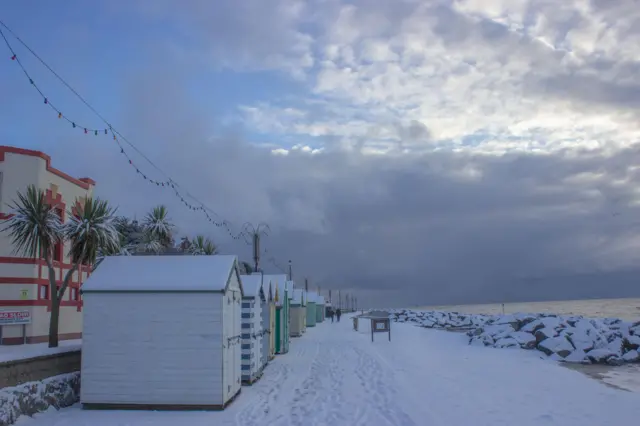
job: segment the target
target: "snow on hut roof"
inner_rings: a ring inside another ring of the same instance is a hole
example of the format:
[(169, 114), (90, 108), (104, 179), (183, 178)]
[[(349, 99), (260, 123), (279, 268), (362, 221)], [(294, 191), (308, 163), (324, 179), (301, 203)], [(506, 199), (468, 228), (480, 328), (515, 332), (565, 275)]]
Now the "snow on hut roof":
[(317, 296), (316, 301), (317, 304), (321, 304), (323, 305), (325, 304), (325, 300), (324, 296)]
[(306, 304), (305, 297), (305, 291), (302, 289), (294, 289), (291, 297), (292, 303), (297, 304), (302, 304), (302, 305)]
[(237, 270), (237, 258), (233, 255), (208, 255), (194, 256), (179, 255), (177, 256), (114, 256), (106, 257), (96, 270), (88, 278), (82, 287), (82, 292), (114, 292), (143, 291), (147, 292), (172, 291), (222, 292), (226, 289), (231, 274)]
[(284, 296), (285, 291), (289, 291), (290, 287), (289, 282), (286, 277), (286, 275), (277, 275), (273, 276), (276, 278), (272, 279), (273, 283), (275, 280), (275, 286), (277, 286), (281, 297), (285, 297)]
[[(262, 286), (263, 282), (262, 275), (260, 274), (254, 274), (250, 275), (240, 275), (244, 291), (244, 297), (252, 298), (260, 296), (260, 290), (264, 288)], [(263, 295), (265, 294), (263, 290)]]
[(284, 274), (272, 274), (270, 275), (265, 275), (265, 282), (268, 276), (269, 280), (270, 279), (272, 286), (273, 295), (273, 299), (277, 301), (277, 302), (281, 302), (284, 296), (284, 284), (287, 280), (287, 276)]
[[(287, 283), (287, 289), (289, 296), (290, 299), (294, 298), (293, 293), (296, 289), (295, 284), (295, 282), (291, 280), (287, 280), (286, 285)], [(299, 296), (298, 299), (299, 301)]]
[(316, 303), (317, 303), (316, 301), (318, 296), (317, 293), (313, 292), (308, 292), (307, 295), (307, 302)]
[(254, 272), (250, 275), (258, 275), (262, 277), (263, 281), (263, 291), (265, 295), (265, 299), (268, 300), (272, 300), (275, 296), (275, 289), (274, 289), (272, 284), (271, 283), (271, 275), (264, 275), (260, 272)]

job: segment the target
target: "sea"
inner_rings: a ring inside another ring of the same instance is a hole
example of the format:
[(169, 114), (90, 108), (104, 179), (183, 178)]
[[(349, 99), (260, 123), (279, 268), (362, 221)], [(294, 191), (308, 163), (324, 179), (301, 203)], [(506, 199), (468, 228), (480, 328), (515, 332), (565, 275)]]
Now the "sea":
[(621, 299), (601, 299), (554, 301), (511, 303), (502, 303), (459, 305), (424, 306), (413, 309), (426, 310), (438, 310), (474, 314), (530, 313), (552, 313), (560, 315), (579, 315), (587, 317), (601, 317), (618, 318), (629, 321), (640, 321), (640, 298), (625, 298)]

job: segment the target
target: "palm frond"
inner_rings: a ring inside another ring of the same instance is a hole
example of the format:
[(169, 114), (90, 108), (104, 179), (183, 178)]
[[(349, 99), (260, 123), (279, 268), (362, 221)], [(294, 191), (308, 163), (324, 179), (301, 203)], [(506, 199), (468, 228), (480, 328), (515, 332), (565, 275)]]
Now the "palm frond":
[(160, 239), (155, 235), (151, 233), (143, 233), (140, 240), (136, 246), (136, 250), (149, 253), (155, 253), (157, 254), (163, 251), (164, 247)]
[(70, 219), (63, 225), (63, 234), (71, 243), (69, 255), (73, 263), (86, 264), (94, 264), (101, 253), (116, 253), (120, 251), (122, 234), (118, 231), (115, 215), (116, 209), (112, 208), (107, 201), (89, 197), (80, 206), (76, 214), (69, 212)]
[(217, 247), (210, 239), (205, 237), (201, 235), (197, 235), (191, 240), (190, 244), (187, 249), (188, 252), (193, 255), (213, 255), (217, 253)]
[(164, 205), (160, 205), (153, 208), (144, 218), (143, 225), (148, 231), (158, 236), (163, 237), (171, 234), (175, 226), (168, 217), (168, 210)]
[(13, 216), (3, 221), (6, 225), (1, 231), (8, 232), (14, 247), (13, 252), (26, 257), (35, 258), (39, 257), (45, 252), (50, 260), (55, 245), (63, 239), (63, 228), (60, 217), (55, 207), (46, 203), (44, 191), (38, 189), (33, 185), (29, 185), (24, 193), (18, 192), (18, 200), (13, 202), (10, 206)]

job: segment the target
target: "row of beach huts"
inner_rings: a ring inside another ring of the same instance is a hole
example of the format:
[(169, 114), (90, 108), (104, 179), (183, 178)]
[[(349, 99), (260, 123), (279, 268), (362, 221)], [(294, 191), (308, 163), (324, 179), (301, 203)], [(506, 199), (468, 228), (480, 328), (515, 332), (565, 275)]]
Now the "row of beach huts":
[(87, 409), (223, 409), (240, 394), (242, 385), (251, 385), (262, 376), (263, 371), (274, 358), (289, 352), (290, 338), (303, 336), (309, 329), (324, 321), (328, 304), (321, 295), (298, 287), (287, 276), (258, 273), (239, 275), (237, 256), (229, 255), (209, 256), (129, 256), (107, 257), (83, 285), (83, 334), (81, 380), (81, 404)]

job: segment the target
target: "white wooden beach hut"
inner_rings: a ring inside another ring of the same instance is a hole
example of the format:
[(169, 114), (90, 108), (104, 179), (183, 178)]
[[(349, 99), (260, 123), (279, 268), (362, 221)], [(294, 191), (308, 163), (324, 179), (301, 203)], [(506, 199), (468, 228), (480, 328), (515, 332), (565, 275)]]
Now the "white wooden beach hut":
[(324, 321), (325, 317), (325, 300), (323, 296), (318, 295), (317, 297), (316, 295), (316, 323), (320, 323)]
[[(270, 286), (270, 282), (268, 278), (265, 280), (264, 276), (260, 273), (262, 289), (265, 297), (265, 302), (262, 308), (261, 315), (262, 329), (263, 329), (261, 341), (262, 345), (261, 348), (262, 352), (261, 354), (263, 366), (266, 366), (273, 356), (271, 349), (272, 334), (275, 328), (275, 307)], [(272, 307), (273, 309), (273, 315), (272, 312)]]
[(267, 298), (269, 310), (269, 360), (271, 360), (275, 357), (276, 339), (276, 312), (275, 291), (274, 284), (268, 276), (264, 276), (264, 280), (265, 286), (268, 280), (268, 296)]
[(84, 310), (81, 402), (84, 408), (141, 409), (222, 409), (241, 392), (241, 303), (243, 292), (235, 256), (127, 256), (107, 257), (83, 285)]
[(299, 337), (303, 335), (306, 318), (306, 305), (304, 299), (304, 290), (300, 289), (295, 289), (291, 292), (290, 305), (290, 337)]
[(242, 303), (242, 382), (249, 385), (254, 383), (261, 375), (264, 367), (262, 347), (264, 332), (262, 322), (262, 311), (267, 309), (265, 296), (262, 285), (262, 276), (258, 274), (254, 275), (242, 275), (241, 279), (244, 292)]

